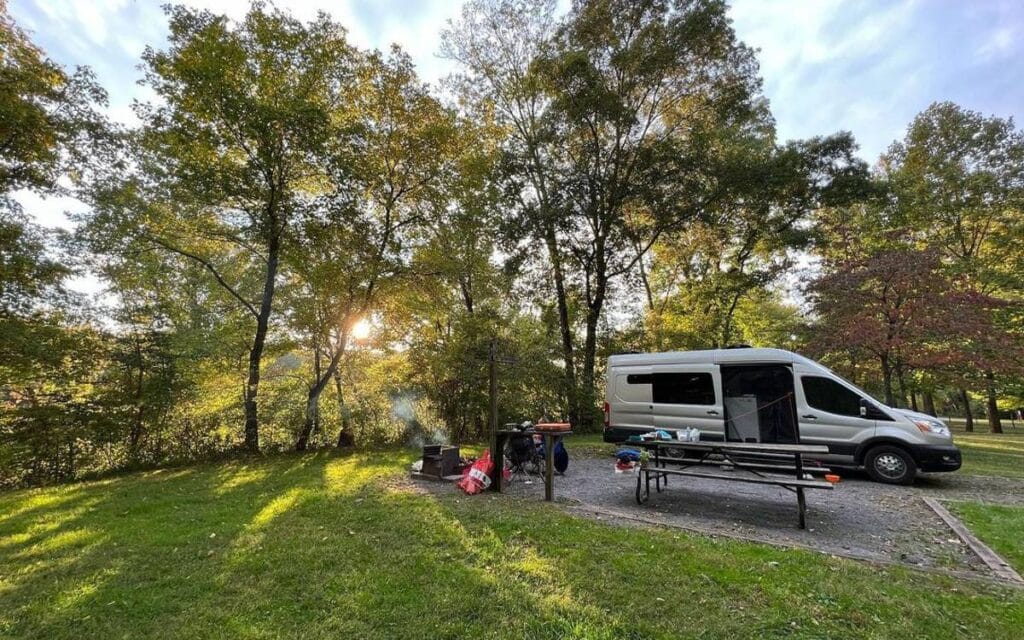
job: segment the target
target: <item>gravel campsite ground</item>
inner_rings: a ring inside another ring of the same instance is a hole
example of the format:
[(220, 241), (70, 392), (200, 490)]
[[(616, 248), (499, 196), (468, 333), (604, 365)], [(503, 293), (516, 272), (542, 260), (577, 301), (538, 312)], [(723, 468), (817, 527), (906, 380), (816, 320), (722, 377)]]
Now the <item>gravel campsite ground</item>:
[[(796, 502), (792, 493), (778, 487), (692, 478), (673, 478), (665, 491), (657, 494), (652, 486), (652, 499), (642, 506), (635, 502), (636, 474), (615, 474), (610, 456), (591, 453), (574, 459), (566, 476), (556, 478), (557, 495), (577, 510), (611, 522), (646, 522), (706, 533), (810, 549), (855, 558), (987, 574), (988, 568), (921, 499), (926, 496), (945, 501), (986, 501), (997, 495), (1002, 504), (1024, 506), (1024, 481), (953, 474), (923, 476), (911, 487), (876, 484), (861, 474), (847, 474), (834, 491), (808, 491), (808, 530), (800, 530), (796, 525)], [(518, 477), (510, 485), (510, 493), (542, 497), (544, 487), (540, 479)]]

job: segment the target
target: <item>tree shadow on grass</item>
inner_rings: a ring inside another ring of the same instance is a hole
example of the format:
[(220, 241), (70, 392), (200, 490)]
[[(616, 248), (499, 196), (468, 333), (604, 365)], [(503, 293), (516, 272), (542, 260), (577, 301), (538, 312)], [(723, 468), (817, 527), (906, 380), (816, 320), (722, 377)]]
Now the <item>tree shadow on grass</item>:
[[(210, 515), (226, 527), (230, 519), (224, 510), (205, 511), (208, 505), (232, 499), (231, 491), (220, 491), (226, 474), (246, 472), (244, 464), (221, 467), (210, 466), (117, 477), (100, 481), (13, 493), (0, 497), (4, 515), (0, 520), (0, 633), (13, 637), (67, 637), (98, 636), (103, 631), (116, 632), (121, 608), (131, 607), (133, 593), (143, 593), (154, 584), (173, 582), (176, 576), (187, 579), (193, 564), (181, 558), (194, 542), (191, 530)], [(120, 636), (130, 627), (121, 627)]]
[[(819, 611), (806, 593), (823, 574), (808, 573), (801, 555), (689, 537), (668, 540), (653, 532), (629, 532), (566, 516), (554, 506), (488, 495), (426, 494), (403, 483), (399, 472), (414, 456), (406, 451), (343, 455), (322, 453), (195, 468), (181, 475), (152, 474), (105, 487), (84, 486), (75, 498), (5, 519), (0, 535), (21, 534), (51, 517), (59, 522), (31, 540), (15, 542), (24, 560), (43, 567), (0, 593), (1, 633), (11, 637), (170, 637), (589, 638), (672, 637), (702, 633), (738, 636), (789, 629), (790, 619)], [(794, 575), (771, 585), (760, 581), (767, 556)], [(868, 624), (854, 606), (837, 613), (843, 625)], [(685, 594), (686, 602), (659, 603), (654, 599), (662, 592)], [(18, 567), (21, 560), (4, 557), (3, 564)]]
[[(16, 535), (55, 518), (57, 524), (18, 544), (42, 568), (0, 592), (8, 620), (3, 631), (13, 637), (187, 636), (276, 637), (356, 636), (383, 637), (463, 637), (487, 628), (502, 636), (509, 630), (544, 628), (571, 636), (566, 620), (577, 620), (585, 605), (559, 586), (546, 559), (530, 550), (522, 557), (508, 558), (505, 542), (485, 526), (469, 531), (436, 499), (394, 485), (394, 472), (410, 455), (394, 453), (375, 457), (320, 454), (220, 468), (197, 468), (190, 474), (162, 477), (158, 474), (111, 487), (82, 487), (74, 499), (51, 505), (48, 511), (26, 511), (6, 523), (5, 534)], [(551, 583), (544, 594), (535, 593), (538, 581)], [(588, 636), (605, 635), (588, 623)]]

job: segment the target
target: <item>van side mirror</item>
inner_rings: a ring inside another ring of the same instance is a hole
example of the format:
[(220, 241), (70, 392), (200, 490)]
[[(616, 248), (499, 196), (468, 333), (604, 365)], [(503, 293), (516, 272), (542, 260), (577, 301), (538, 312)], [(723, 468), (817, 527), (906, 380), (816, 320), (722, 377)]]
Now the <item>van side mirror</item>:
[(859, 412), (861, 417), (868, 417), (869, 405), (867, 400), (862, 397), (859, 401)]

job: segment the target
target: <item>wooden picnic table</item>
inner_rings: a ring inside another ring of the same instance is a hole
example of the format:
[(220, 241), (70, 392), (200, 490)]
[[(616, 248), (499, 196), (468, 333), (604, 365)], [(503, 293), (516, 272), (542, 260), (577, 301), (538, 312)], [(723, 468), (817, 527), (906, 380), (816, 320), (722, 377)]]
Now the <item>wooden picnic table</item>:
[[(636, 487), (636, 500), (641, 505), (650, 498), (650, 479), (654, 476), (656, 492), (662, 492), (662, 482), (667, 488), (669, 475), (775, 485), (793, 492), (797, 495), (800, 529), (806, 528), (806, 506), (804, 489), (833, 490), (833, 484), (827, 481), (805, 478), (808, 473), (828, 473), (829, 469), (804, 465), (803, 454), (828, 454), (829, 448), (822, 445), (702, 441), (694, 442), (650, 439), (637, 442), (624, 442), (624, 446), (643, 448), (651, 454), (651, 458), (641, 465)], [(734, 471), (746, 471), (753, 475), (703, 473), (689, 468), (710, 465), (725, 467)], [(667, 455), (671, 452), (683, 451), (683, 457)], [(791, 477), (766, 475), (766, 473), (780, 474), (791, 473)], [(681, 465), (680, 469), (668, 469), (667, 464)]]
[(542, 435), (544, 443), (545, 463), (544, 481), (545, 487), (545, 501), (552, 501), (554, 496), (553, 488), (554, 468), (553, 454), (555, 446), (563, 437), (572, 434), (571, 430), (556, 431), (532, 429), (523, 430), (509, 429), (501, 429), (496, 432), (492, 442), (492, 459), (495, 465), (495, 470), (490, 487), (492, 491), (501, 492), (503, 482), (504, 450), (509, 438), (514, 435), (526, 435), (532, 438), (535, 435)]

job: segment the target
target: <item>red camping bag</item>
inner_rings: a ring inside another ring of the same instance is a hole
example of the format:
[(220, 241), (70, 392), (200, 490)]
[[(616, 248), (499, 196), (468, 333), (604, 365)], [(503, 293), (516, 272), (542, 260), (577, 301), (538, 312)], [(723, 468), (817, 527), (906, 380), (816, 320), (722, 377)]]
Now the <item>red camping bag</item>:
[(479, 493), (488, 487), (491, 482), (491, 476), (495, 466), (488, 449), (484, 451), (483, 455), (470, 467), (465, 471), (462, 480), (458, 481), (458, 485), (466, 494), (473, 495)]

